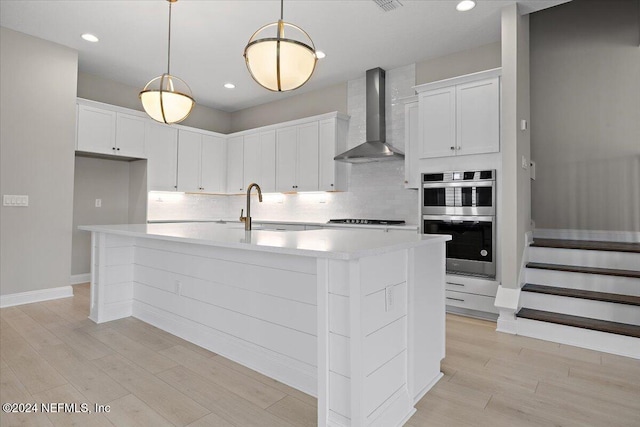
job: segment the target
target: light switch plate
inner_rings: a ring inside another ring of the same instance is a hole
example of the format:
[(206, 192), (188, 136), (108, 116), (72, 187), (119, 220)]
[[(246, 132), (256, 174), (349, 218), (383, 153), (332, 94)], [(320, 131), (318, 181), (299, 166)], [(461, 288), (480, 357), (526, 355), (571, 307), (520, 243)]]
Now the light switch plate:
[(3, 195), (3, 206), (18, 207), (29, 207), (29, 199), (28, 195)]

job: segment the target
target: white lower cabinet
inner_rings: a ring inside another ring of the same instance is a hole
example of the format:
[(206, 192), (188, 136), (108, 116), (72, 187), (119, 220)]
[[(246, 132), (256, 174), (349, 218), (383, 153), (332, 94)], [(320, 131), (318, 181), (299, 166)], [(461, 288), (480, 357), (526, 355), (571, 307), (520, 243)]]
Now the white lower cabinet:
[(225, 171), (225, 142), (223, 138), (180, 129), (178, 136), (178, 191), (187, 192), (222, 193), (225, 189), (224, 183)]
[(178, 130), (172, 127), (149, 121), (147, 125), (145, 140), (148, 161), (147, 162), (147, 182), (149, 191), (173, 191), (177, 190), (177, 167), (178, 145)]
[(483, 317), (495, 317), (499, 310), (494, 306), (498, 285), (497, 281), (468, 276), (446, 275), (445, 291), (446, 303), (448, 311), (456, 312), (458, 309), (471, 310), (480, 316), (484, 313), (489, 314)]

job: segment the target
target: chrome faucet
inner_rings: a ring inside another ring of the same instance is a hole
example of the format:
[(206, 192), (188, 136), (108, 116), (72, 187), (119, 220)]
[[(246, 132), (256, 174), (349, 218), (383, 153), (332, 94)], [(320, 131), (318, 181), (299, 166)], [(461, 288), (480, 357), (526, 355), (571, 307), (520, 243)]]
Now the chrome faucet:
[(258, 193), (259, 202), (262, 202), (262, 195), (260, 186), (256, 183), (251, 183), (247, 189), (247, 201), (246, 203), (247, 215), (243, 217), (243, 211), (241, 208), (240, 221), (245, 223), (245, 230), (250, 231), (252, 227), (250, 212), (250, 194), (253, 187), (255, 187)]

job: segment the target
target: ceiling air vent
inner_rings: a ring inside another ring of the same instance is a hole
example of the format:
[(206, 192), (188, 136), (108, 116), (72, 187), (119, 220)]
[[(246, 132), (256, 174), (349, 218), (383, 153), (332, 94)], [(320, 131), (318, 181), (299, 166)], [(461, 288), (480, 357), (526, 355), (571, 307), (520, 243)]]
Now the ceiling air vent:
[(403, 6), (401, 2), (398, 0), (373, 0), (375, 4), (379, 6), (384, 12), (388, 12), (396, 9)]

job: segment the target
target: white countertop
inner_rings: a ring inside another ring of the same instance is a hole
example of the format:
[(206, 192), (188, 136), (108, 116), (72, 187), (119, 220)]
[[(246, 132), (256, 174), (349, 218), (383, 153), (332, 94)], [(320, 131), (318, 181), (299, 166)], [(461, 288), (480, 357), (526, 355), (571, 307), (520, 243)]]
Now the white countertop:
[[(274, 224), (312, 226), (338, 228), (347, 228), (352, 229), (356, 228), (361, 229), (381, 229), (415, 231), (417, 232), (418, 226), (414, 224), (394, 225), (355, 224), (345, 224), (321, 222), (297, 221), (265, 220), (259, 219), (253, 219), (252, 224)], [(148, 224), (169, 223), (203, 223), (207, 222), (222, 223), (241, 223), (236, 219), (205, 219), (183, 220), (149, 220)]]
[(254, 230), (246, 232), (243, 224), (235, 223), (220, 224), (208, 222), (172, 223), (79, 226), (80, 230), (100, 232), (133, 237), (140, 237), (222, 247), (334, 259), (354, 259), (422, 245), (444, 242), (452, 238), (447, 235), (423, 235), (391, 230), (387, 231), (366, 229), (325, 229), (297, 231)]

